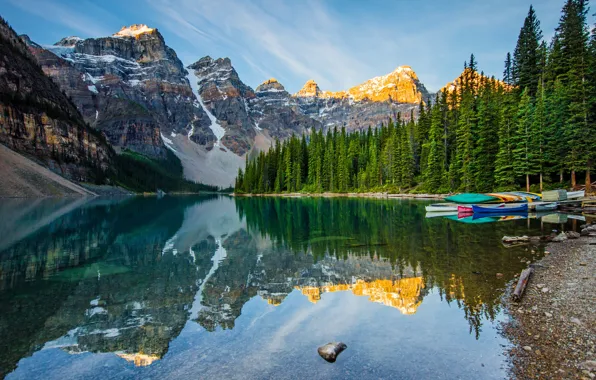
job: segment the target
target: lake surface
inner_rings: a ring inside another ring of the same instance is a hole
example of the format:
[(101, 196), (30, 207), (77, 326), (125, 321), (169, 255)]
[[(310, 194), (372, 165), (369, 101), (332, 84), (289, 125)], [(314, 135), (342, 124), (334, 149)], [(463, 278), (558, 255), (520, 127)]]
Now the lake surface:
[[(542, 256), (542, 249), (527, 246), (507, 248), (500, 243), (504, 235), (539, 235), (542, 229), (558, 228), (535, 219), (481, 220), (488, 223), (465, 223), (444, 218), (425, 218), (424, 201), (345, 199), (232, 198), (223, 196), (168, 197), (161, 198), (18, 200), (0, 200), (0, 376), (10, 379), (203, 378), (247, 379), (364, 378), (423, 379), (499, 379), (508, 377), (505, 352), (509, 343), (498, 332), (499, 323), (506, 319), (500, 303), (506, 284), (530, 262)], [(327, 363), (317, 355), (317, 347), (331, 341), (343, 341), (348, 347), (334, 364)]]

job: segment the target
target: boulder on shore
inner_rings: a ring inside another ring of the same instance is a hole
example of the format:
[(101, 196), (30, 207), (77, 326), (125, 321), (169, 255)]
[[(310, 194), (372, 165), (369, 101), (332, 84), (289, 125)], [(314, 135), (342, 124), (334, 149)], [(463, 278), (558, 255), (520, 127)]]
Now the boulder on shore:
[(552, 242), (560, 242), (564, 241), (568, 239), (567, 235), (563, 232), (562, 231), (559, 235), (555, 236), (552, 240)]
[(580, 237), (580, 233), (579, 233), (572, 231), (567, 231), (566, 234), (567, 238), (570, 239), (576, 239)]

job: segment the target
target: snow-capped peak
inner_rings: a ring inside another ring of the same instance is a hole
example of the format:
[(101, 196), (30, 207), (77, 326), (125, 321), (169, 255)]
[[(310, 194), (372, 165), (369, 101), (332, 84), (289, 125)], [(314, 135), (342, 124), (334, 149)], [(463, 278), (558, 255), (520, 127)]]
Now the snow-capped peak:
[(146, 33), (150, 33), (154, 31), (156, 29), (152, 28), (149, 28), (147, 25), (143, 24), (135, 24), (128, 27), (126, 26), (122, 27), (122, 29), (118, 32), (114, 34), (114, 36), (119, 37), (136, 37), (142, 34)]
[(77, 42), (82, 41), (82, 38), (75, 36), (70, 36), (62, 39), (54, 44), (56, 46), (70, 47), (74, 47), (75, 46)]

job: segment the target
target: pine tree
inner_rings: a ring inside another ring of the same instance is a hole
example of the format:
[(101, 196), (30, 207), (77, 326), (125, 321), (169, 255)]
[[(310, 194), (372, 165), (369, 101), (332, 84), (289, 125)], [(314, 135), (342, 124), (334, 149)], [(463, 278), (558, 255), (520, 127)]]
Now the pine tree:
[(511, 85), (512, 83), (512, 60), (511, 55), (508, 51), (505, 62), (505, 68), (503, 74), (503, 82), (506, 84)]
[(572, 185), (575, 185), (575, 171), (586, 170), (586, 190), (590, 190), (590, 171), (596, 152), (596, 33), (589, 40), (586, 25), (587, 4), (586, 0), (567, 0), (556, 32), (548, 49), (542, 38), (539, 22), (532, 6), (524, 22), (513, 55), (507, 54), (503, 76), (504, 85), (479, 73), (475, 56), (471, 55), (454, 89), (445, 89), (437, 95), (434, 103), (421, 102), (417, 116), (413, 112), (403, 121), (400, 116), (377, 127), (351, 133), (335, 128), (324, 133), (321, 129), (312, 132), (309, 138), (292, 137), (246, 163), (245, 169), (238, 172), (235, 188), (244, 192), (323, 191), (342, 191), (379, 189), (387, 184), (404, 189), (414, 185), (416, 180), (422, 180), (420, 188), (429, 191), (490, 191), (494, 189), (515, 190), (517, 181), (525, 177), (526, 189), (529, 189), (531, 176), (540, 175), (540, 187), (556, 173), (562, 183), (566, 172), (571, 172)]
[(588, 46), (588, 34), (586, 22), (587, 5), (585, 0), (568, 0), (564, 7), (557, 31), (557, 39), (560, 44), (561, 54), (559, 61), (554, 63), (558, 70), (560, 79), (566, 90), (568, 102), (568, 107), (565, 131), (565, 139), (570, 149), (567, 158), (567, 165), (571, 172), (572, 188), (576, 185), (575, 173), (579, 170), (584, 170), (589, 173), (588, 163), (593, 147), (589, 143), (591, 138), (590, 133), (592, 128), (588, 122), (588, 113), (589, 105), (587, 80), (588, 76), (589, 53)]
[(345, 128), (342, 128), (341, 132), (338, 137), (338, 160), (337, 164), (338, 182), (338, 192), (346, 192), (349, 187), (349, 168), (348, 155), (346, 143), (346, 133)]
[(517, 176), (525, 176), (526, 186), (526, 191), (530, 191), (530, 175), (537, 173), (537, 157), (535, 153), (535, 141), (534, 124), (533, 120), (534, 116), (534, 108), (528, 89), (524, 89), (518, 107), (516, 131), (514, 139), (513, 155), (514, 161), (514, 171)]
[(442, 110), (440, 106), (439, 94), (436, 94), (435, 105), (431, 110), (431, 124), (428, 141), (426, 144), (428, 151), (428, 157), (423, 174), (425, 187), (430, 192), (438, 192), (442, 184), (444, 167), (444, 153), (442, 133), (443, 131), (443, 117)]
[(401, 143), (400, 141), (401, 150), (400, 148), (401, 154), (400, 162), (401, 168), (401, 182), (402, 186), (406, 187), (410, 187), (413, 183), (415, 172), (415, 159), (412, 140), (414, 140), (410, 134), (410, 130), (406, 128), (401, 128)]
[(515, 116), (516, 112), (516, 95), (510, 92), (503, 95), (503, 103), (500, 112), (501, 114), (498, 135), (499, 144), (495, 164), (495, 181), (499, 189), (506, 190), (512, 190), (514, 185), (513, 150), (513, 138), (515, 131), (516, 120)]
[(467, 191), (472, 191), (474, 187), (474, 176), (472, 164), (474, 145), (474, 139), (473, 134), (476, 127), (476, 111), (475, 82), (477, 79), (475, 56), (472, 54), (470, 60), (470, 66), (465, 65), (459, 105), (459, 118), (456, 133), (456, 137), (457, 145), (456, 150), (457, 154), (456, 158), (459, 164), (459, 172), (461, 179), (461, 189)]
[(475, 185), (476, 191), (490, 192), (494, 187), (494, 177), (495, 163), (498, 147), (498, 136), (494, 131), (498, 129), (498, 125), (497, 98), (498, 94), (495, 85), (494, 77), (492, 80), (483, 80), (479, 91), (478, 104), (478, 121), (475, 136), (475, 145), (473, 155), (473, 168)]
[(542, 38), (542, 33), (540, 27), (540, 23), (537, 18), (534, 10), (531, 5), (520, 32), (514, 53), (513, 58), (511, 74), (512, 84), (519, 88), (520, 94), (526, 88), (530, 97), (534, 97), (537, 89), (538, 81), (540, 72), (539, 68), (540, 56), (540, 42)]

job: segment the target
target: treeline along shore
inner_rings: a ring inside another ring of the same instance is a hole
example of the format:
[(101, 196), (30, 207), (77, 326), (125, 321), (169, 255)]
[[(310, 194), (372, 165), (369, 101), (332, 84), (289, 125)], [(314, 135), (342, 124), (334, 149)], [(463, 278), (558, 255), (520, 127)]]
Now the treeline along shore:
[(596, 154), (596, 34), (587, 24), (588, 4), (582, 0), (567, 0), (563, 7), (559, 24), (551, 41), (544, 40), (537, 15), (531, 6), (520, 32), (514, 51), (506, 55), (502, 79), (485, 76), (472, 53), (459, 79), (438, 92), (434, 98), (421, 102), (419, 110), (408, 115), (396, 115), (378, 128), (352, 132), (337, 127), (292, 137), (276, 144), (268, 151), (247, 162), (245, 169), (239, 171), (235, 186), (236, 193), (273, 193), (298, 192), (317, 193), (378, 192), (401, 193), (446, 193), (464, 191), (486, 192), (524, 188), (529, 191), (566, 187), (577, 188), (584, 182), (587, 194), (591, 191), (591, 167)]

